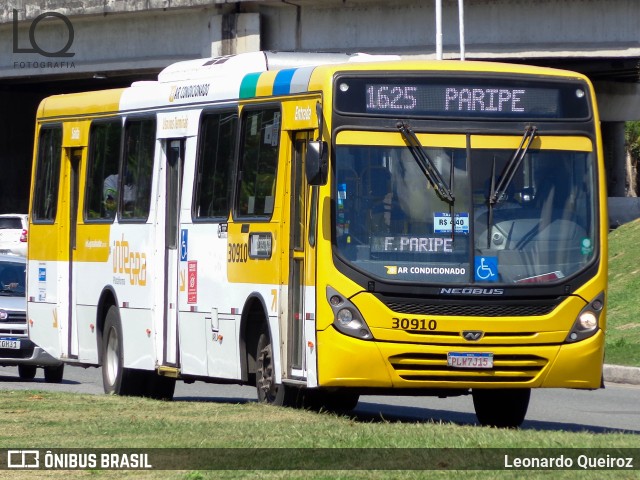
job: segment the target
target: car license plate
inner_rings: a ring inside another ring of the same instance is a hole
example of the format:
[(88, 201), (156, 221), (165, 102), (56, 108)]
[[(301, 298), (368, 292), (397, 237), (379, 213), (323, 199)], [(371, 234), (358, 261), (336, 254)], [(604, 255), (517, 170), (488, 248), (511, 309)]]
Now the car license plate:
[(493, 353), (451, 352), (449, 352), (447, 356), (448, 365), (455, 368), (484, 369), (489, 369), (493, 368)]
[(2, 338), (0, 340), (0, 348), (5, 349), (20, 349), (20, 341), (16, 339), (12, 339)]

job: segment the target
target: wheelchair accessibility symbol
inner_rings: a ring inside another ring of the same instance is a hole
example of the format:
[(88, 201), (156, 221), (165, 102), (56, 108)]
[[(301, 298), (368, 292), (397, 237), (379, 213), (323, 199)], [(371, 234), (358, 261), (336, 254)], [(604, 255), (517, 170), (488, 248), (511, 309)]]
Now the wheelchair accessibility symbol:
[(475, 280), (483, 282), (498, 282), (498, 257), (488, 257), (480, 256), (475, 258)]
[(181, 229), (180, 253), (180, 261), (187, 261), (188, 259), (188, 230), (186, 229)]

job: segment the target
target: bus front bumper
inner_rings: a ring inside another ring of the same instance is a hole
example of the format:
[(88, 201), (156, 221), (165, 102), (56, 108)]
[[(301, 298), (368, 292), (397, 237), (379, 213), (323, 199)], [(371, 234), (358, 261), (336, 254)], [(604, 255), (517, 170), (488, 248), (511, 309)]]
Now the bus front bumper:
[[(343, 335), (331, 327), (317, 332), (318, 348), (318, 379), (320, 387), (391, 388), (405, 389), (498, 388), (570, 388), (593, 389), (601, 387), (604, 344), (604, 334), (600, 330), (591, 338), (573, 344), (551, 345), (517, 345), (485, 346), (481, 344), (447, 345), (429, 345), (368, 341), (361, 340)], [(453, 352), (493, 353), (493, 368), (483, 369), (457, 368), (448, 365), (447, 354)]]

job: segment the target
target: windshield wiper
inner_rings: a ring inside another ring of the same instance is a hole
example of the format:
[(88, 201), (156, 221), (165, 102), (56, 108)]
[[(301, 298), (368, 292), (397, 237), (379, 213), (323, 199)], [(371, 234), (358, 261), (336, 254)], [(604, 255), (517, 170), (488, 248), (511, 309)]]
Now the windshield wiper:
[(401, 121), (397, 123), (397, 127), (405, 140), (409, 149), (417, 163), (440, 198), (453, 206), (455, 198), (449, 187), (447, 186), (432, 160), (425, 152), (417, 137), (407, 122)]
[(524, 133), (523, 137), (519, 146), (507, 163), (500, 175), (500, 180), (494, 189), (494, 179), (495, 172), (492, 172), (492, 185), (489, 200), (489, 204), (492, 206), (500, 202), (505, 196), (505, 194), (513, 178), (535, 137), (537, 129), (535, 126), (527, 126)]
[(514, 176), (536, 135), (537, 127), (528, 125), (525, 129), (521, 142), (519, 146), (508, 161), (500, 175), (500, 179), (497, 186), (495, 183), (495, 156), (493, 162), (491, 176), (491, 187), (489, 199), (487, 222), (487, 248), (490, 248), (491, 243), (493, 220), (493, 210), (494, 206), (505, 198), (505, 194)]

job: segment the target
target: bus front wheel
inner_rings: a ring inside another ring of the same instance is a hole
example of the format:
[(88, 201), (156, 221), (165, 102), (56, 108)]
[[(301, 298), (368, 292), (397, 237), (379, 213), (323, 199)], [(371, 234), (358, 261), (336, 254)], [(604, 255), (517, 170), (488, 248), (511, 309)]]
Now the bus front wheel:
[(531, 389), (473, 389), (472, 394), (474, 406), (477, 418), (481, 425), (502, 428), (518, 428), (522, 423), (526, 415), (530, 398)]
[(280, 384), (276, 384), (275, 367), (273, 360), (273, 350), (269, 334), (264, 332), (260, 334), (257, 346), (256, 382), (258, 401), (278, 406), (295, 406), (295, 401), (296, 393), (293, 388)]
[(323, 410), (331, 412), (340, 413), (348, 412), (356, 408), (359, 400), (359, 394), (338, 389), (336, 390), (320, 390), (308, 389), (304, 391), (303, 402), (303, 406), (312, 410)]

